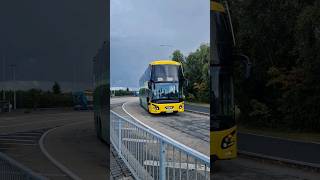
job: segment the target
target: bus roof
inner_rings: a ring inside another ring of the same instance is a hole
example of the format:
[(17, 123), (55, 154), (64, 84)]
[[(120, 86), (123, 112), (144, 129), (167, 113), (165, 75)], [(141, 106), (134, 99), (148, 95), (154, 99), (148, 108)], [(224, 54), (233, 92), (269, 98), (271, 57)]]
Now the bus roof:
[(157, 60), (152, 62), (151, 61), (150, 65), (163, 65), (167, 64), (174, 65), (181, 65), (181, 63), (171, 60)]

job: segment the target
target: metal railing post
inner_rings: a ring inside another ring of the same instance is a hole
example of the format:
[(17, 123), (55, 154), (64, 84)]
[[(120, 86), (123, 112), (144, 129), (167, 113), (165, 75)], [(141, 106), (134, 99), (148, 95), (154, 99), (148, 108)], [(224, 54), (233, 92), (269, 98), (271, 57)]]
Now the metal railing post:
[(122, 137), (121, 132), (121, 121), (122, 121), (119, 117), (119, 128), (118, 126), (119, 134), (118, 133), (119, 140), (118, 141), (119, 145), (118, 143), (120, 154), (122, 154), (121, 143), (122, 145), (121, 140), (121, 135)]
[(165, 180), (166, 178), (166, 166), (165, 168), (166, 160), (166, 155), (165, 144), (163, 140), (160, 140), (160, 151), (159, 166), (159, 180)]

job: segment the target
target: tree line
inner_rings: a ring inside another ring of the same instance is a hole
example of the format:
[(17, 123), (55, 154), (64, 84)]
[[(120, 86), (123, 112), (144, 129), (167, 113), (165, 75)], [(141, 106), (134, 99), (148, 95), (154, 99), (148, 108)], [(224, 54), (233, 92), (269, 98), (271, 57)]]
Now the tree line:
[[(70, 107), (74, 104), (73, 103), (72, 93), (62, 93), (59, 85), (56, 81), (53, 86), (51, 91), (46, 91), (39, 89), (21, 90), (17, 90), (16, 93), (16, 107), (19, 108), (35, 109), (39, 108), (43, 108), (64, 107)], [(9, 103), (13, 105), (13, 100), (14, 92), (12, 91), (7, 91), (5, 92), (6, 96), (6, 100), (11, 102)], [(3, 91), (0, 91), (2, 96)]]
[[(316, 0), (310, 0), (302, 1), (298, 0), (286, 1), (276, 1), (262, 0), (258, 1), (250, 0), (234, 0), (229, 2), (236, 43), (236, 52), (240, 52), (249, 56), (252, 62), (252, 68), (251, 75), (249, 79), (240, 78), (239, 74), (235, 73), (235, 104), (239, 107), (241, 112), (239, 122), (244, 125), (259, 127), (296, 130), (301, 131), (320, 131), (320, 125), (320, 50), (320, 2)], [(172, 59), (183, 63), (186, 78), (189, 79), (189, 87), (186, 88), (186, 96), (187, 100), (208, 102), (209, 98), (209, 82), (208, 73), (209, 49), (208, 45), (204, 44), (194, 52), (185, 57), (179, 50), (174, 51), (172, 55)]]
[(308, 0), (274, 1), (262, 0), (258, 1), (250, 0), (235, 0), (230, 2), (231, 12), (234, 27), (238, 50), (248, 55), (251, 59), (253, 63), (252, 75), (250, 79), (245, 81), (236, 80), (236, 100), (242, 112), (241, 121), (246, 124), (274, 128), (288, 128), (298, 130), (309, 130), (320, 131), (320, 97), (319, 93), (320, 85), (319, 81), (320, 77), (320, 2), (316, 0)]

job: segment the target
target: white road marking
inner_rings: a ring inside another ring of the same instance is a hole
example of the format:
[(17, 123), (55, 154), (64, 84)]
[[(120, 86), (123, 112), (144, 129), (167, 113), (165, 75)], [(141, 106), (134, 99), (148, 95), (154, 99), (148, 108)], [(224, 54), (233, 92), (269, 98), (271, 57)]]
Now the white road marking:
[(86, 123), (90, 122), (92, 120), (85, 120), (87, 121), (71, 123), (66, 125), (54, 128), (47, 131), (42, 135), (39, 141), (39, 145), (42, 152), (52, 163), (62, 171), (68, 175), (71, 179), (76, 180), (81, 180), (81, 178), (77, 175), (68, 169), (68, 168), (58, 161), (51, 155), (49, 153), (45, 147), (44, 144), (44, 140), (47, 135), (52, 132), (58, 129), (63, 127), (75, 125), (79, 124)]

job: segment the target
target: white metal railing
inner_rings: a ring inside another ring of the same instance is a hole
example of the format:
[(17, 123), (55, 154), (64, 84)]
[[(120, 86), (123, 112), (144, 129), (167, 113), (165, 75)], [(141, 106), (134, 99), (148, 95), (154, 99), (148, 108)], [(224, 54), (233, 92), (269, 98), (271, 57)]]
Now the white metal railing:
[(196, 180), (210, 180), (210, 158), (207, 156), (184, 145), (162, 134), (135, 121), (126, 119), (113, 111), (110, 112), (110, 138), (111, 142), (136, 179), (140, 179), (147, 180), (151, 179), (168, 180), (184, 179), (189, 180), (189, 179)]

